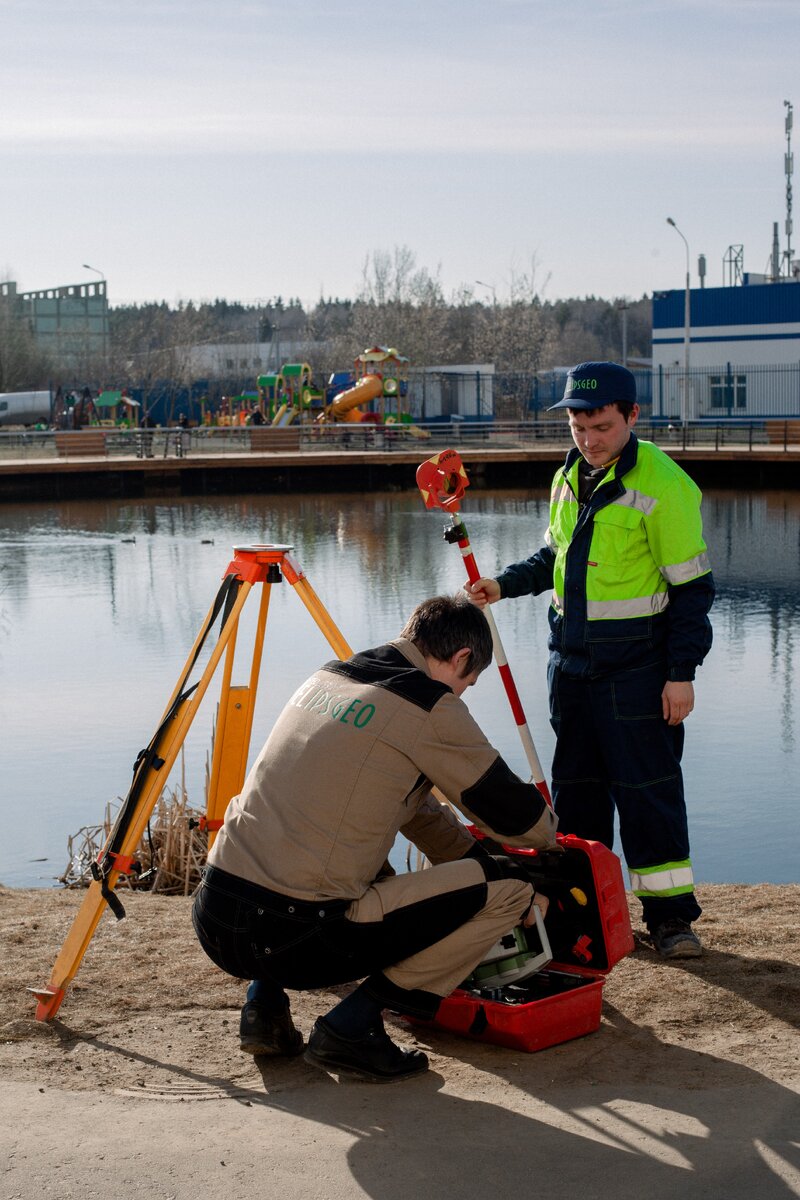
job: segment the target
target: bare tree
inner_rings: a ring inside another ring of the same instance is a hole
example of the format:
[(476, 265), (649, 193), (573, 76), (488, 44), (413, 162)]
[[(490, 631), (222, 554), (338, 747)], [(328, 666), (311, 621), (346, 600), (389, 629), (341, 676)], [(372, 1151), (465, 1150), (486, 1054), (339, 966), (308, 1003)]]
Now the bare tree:
[(395, 246), (394, 251), (376, 250), (365, 259), (361, 292), (352, 308), (350, 327), (346, 333), (356, 344), (359, 350), (376, 343), (393, 347), (417, 364), (452, 361), (449, 307), (444, 295), (438, 271), (433, 275), (426, 267), (418, 267), (414, 253), (406, 246)]
[(133, 318), (126, 321), (124, 339), (118, 335), (114, 341), (114, 370), (117, 377), (128, 380), (132, 385), (143, 389), (143, 416), (157, 395), (167, 391), (167, 420), (173, 420), (178, 391), (194, 382), (191, 364), (193, 346), (206, 341), (209, 335), (209, 319), (190, 302), (171, 310), (165, 303), (144, 305)]

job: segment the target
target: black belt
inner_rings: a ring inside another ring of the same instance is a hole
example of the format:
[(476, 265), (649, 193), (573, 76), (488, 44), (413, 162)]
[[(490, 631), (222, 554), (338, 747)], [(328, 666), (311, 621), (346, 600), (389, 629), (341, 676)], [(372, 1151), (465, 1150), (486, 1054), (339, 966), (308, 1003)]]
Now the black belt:
[(221, 891), (253, 904), (265, 906), (305, 920), (314, 921), (339, 916), (347, 910), (352, 901), (345, 899), (323, 899), (312, 901), (297, 898), (278, 893), (231, 874), (221, 869), (208, 865), (203, 872), (203, 880), (210, 888)]

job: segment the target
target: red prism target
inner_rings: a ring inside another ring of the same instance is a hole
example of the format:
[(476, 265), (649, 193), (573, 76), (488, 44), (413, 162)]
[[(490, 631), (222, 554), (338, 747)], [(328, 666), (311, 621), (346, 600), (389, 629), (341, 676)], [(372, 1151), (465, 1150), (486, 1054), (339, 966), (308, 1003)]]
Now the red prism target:
[(451, 449), (447, 449), (420, 464), (416, 472), (416, 480), (427, 508), (440, 508), (447, 512), (459, 512), (460, 502), (469, 483), (468, 476), (458, 453)]

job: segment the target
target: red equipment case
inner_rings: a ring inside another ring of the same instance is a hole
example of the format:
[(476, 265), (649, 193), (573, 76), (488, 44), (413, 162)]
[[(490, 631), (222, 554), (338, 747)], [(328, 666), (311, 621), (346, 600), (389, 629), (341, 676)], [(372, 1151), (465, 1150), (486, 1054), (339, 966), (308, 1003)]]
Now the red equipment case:
[[(545, 925), (554, 958), (545, 969), (523, 981), (497, 989), (458, 988), (442, 1002), (433, 1025), (479, 1040), (531, 1053), (591, 1033), (600, 1026), (603, 987), (606, 975), (634, 946), (620, 860), (602, 844), (568, 835), (558, 837), (559, 852), (523, 850), (489, 845), (497, 851), (530, 859), (530, 874), (537, 890), (551, 897)], [(572, 888), (586, 896), (585, 906), (576, 901)]]

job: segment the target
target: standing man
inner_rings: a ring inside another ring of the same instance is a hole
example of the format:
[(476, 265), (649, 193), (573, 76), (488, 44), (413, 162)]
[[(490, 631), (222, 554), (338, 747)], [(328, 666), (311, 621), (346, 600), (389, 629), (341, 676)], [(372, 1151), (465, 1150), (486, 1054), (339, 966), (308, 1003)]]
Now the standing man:
[[(292, 1021), (285, 989), (314, 989), (360, 979), (364, 982), (315, 1024), (304, 1057), (315, 1066), (377, 1080), (401, 1079), (427, 1069), (426, 1055), (398, 1047), (383, 1030), (382, 1009), (432, 1020), (443, 997), (464, 981), (492, 945), (517, 924), (533, 924), (534, 891), (518, 859), (489, 855), (450, 809), (430, 795), (432, 783), (478, 828), (515, 847), (543, 848), (555, 842), (556, 818), (535, 787), (514, 775), (477, 726), (460, 697), (492, 660), (492, 639), (485, 616), (464, 597), (439, 596), (419, 604), (397, 640), (342, 661), (329, 662), (296, 691), (279, 718), (239, 795), (230, 802), (193, 907), (194, 926), (205, 952), (224, 972), (252, 981), (240, 1023), (241, 1048), (252, 1053), (292, 1055), (303, 1052), (303, 1040)], [(410, 839), (434, 865), (424, 871), (396, 875), (386, 861), (398, 831)]]
[(569, 371), (563, 399), (552, 407), (567, 409), (574, 446), (553, 482), (546, 544), (529, 558), (506, 568), (498, 577), (464, 585), (476, 605), (551, 590), (548, 680), (551, 722), (557, 738), (552, 773), (554, 802), (562, 831), (613, 846), (614, 807), (618, 811), (622, 845), (632, 884), (655, 948), (665, 958), (697, 957), (703, 950), (692, 924), (702, 913), (695, 897), (681, 767), (685, 719), (694, 708), (694, 673), (710, 649), (712, 637), (708, 614), (714, 599), (714, 586), (702, 533), (699, 489), (672, 459), (650, 442), (639, 440), (633, 431), (639, 412), (634, 374), (619, 364), (586, 362)]

